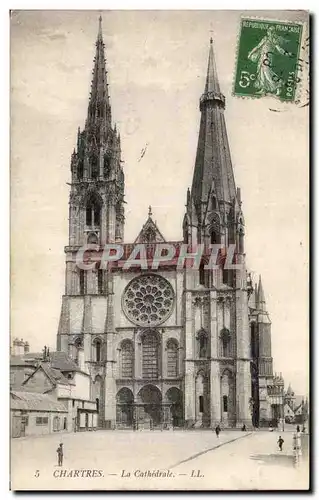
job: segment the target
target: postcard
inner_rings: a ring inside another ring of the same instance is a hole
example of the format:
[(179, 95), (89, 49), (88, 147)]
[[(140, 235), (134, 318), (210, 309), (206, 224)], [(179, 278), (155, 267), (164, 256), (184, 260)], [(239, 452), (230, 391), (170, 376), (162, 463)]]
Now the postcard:
[(151, 11), (12, 10), (11, 15), (11, 336), (10, 364), (11, 490), (197, 491), (305, 490), (309, 488), (309, 269), (309, 14), (305, 11)]

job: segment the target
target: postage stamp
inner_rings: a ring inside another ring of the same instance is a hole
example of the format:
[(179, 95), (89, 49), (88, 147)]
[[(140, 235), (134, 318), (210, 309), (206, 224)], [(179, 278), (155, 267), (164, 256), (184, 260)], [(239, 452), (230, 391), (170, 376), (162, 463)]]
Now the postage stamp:
[(236, 71), (233, 91), (234, 95), (245, 97), (259, 97), (267, 95), (272, 95), (284, 101), (295, 101), (298, 85), (301, 81), (299, 74), (301, 68), (300, 49), (303, 24), (247, 18), (242, 18), (241, 23), (236, 65)]

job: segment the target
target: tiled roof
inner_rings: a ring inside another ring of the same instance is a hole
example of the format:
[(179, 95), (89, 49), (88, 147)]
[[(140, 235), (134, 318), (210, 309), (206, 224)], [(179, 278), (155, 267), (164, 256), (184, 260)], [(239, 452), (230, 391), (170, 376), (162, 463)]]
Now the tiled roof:
[(43, 362), (40, 366), (44, 371), (51, 381), (55, 384), (57, 383), (65, 385), (69, 385), (70, 381), (64, 376), (60, 370), (53, 368), (47, 363)]
[(80, 369), (78, 365), (64, 352), (60, 351), (55, 351), (57, 352), (50, 353), (50, 355), (52, 367), (62, 371), (80, 371)]
[(46, 411), (67, 412), (67, 409), (64, 404), (56, 400), (54, 397), (44, 394), (29, 392), (11, 391), (11, 398), (10, 405), (11, 409), (24, 410), (42, 411)]
[(32, 360), (24, 359), (24, 357), (20, 356), (11, 356), (10, 359), (10, 366), (34, 366), (37, 364)]
[[(63, 371), (80, 371), (80, 368), (76, 364), (65, 352), (61, 351), (56, 351), (54, 352), (50, 352), (49, 356), (51, 365), (52, 368)], [(35, 352), (33, 353), (27, 353), (20, 359), (29, 360), (36, 360), (40, 361), (43, 360), (43, 353), (39, 352)]]

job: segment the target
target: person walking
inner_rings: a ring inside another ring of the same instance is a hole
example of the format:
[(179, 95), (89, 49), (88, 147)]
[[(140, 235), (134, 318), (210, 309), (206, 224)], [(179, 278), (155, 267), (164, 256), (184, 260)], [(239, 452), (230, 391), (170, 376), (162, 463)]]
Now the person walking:
[(58, 460), (58, 466), (62, 466), (63, 464), (63, 443), (60, 443), (59, 447), (57, 448)]
[(245, 432), (246, 430), (246, 426), (244, 423), (241, 430)]
[(299, 433), (300, 431), (300, 427), (301, 426), (297, 425), (296, 432)]
[(279, 450), (282, 451), (282, 449), (284, 441), (282, 437), (280, 435), (278, 440)]
[(219, 425), (220, 424), (218, 424), (215, 429), (215, 432), (218, 439), (221, 429)]

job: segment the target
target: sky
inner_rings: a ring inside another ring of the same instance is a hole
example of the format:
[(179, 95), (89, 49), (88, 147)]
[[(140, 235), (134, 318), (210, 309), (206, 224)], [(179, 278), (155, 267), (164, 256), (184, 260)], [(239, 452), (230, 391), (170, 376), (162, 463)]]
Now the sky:
[[(68, 244), (68, 204), (71, 154), (75, 145), (78, 125), (83, 128), (86, 116), (99, 14), (102, 14), (113, 122), (120, 131), (126, 181), (125, 242), (133, 242), (147, 217), (148, 205), (152, 206), (153, 216), (166, 240), (181, 240), (187, 190), (192, 181), (200, 118), (199, 99), (204, 90), (210, 36), (214, 37), (215, 54), (221, 90), (226, 98), (225, 115), (236, 183), (241, 189), (246, 228), (245, 246), (247, 265), (256, 281), (261, 273), (268, 307), (272, 322), (272, 350), (275, 371), (283, 374), (286, 384), (290, 382), (298, 395), (308, 393), (309, 322), (308, 233), (309, 150), (308, 107), (282, 103), (271, 97), (256, 99), (234, 97), (232, 93), (240, 15), (268, 19), (305, 21), (306, 13), (297, 11), (14, 11), (11, 20), (11, 335), (29, 341), (32, 350), (41, 350), (45, 344), (55, 349), (65, 270), (64, 246)], [(147, 152), (139, 163), (140, 153), (147, 143)]]

